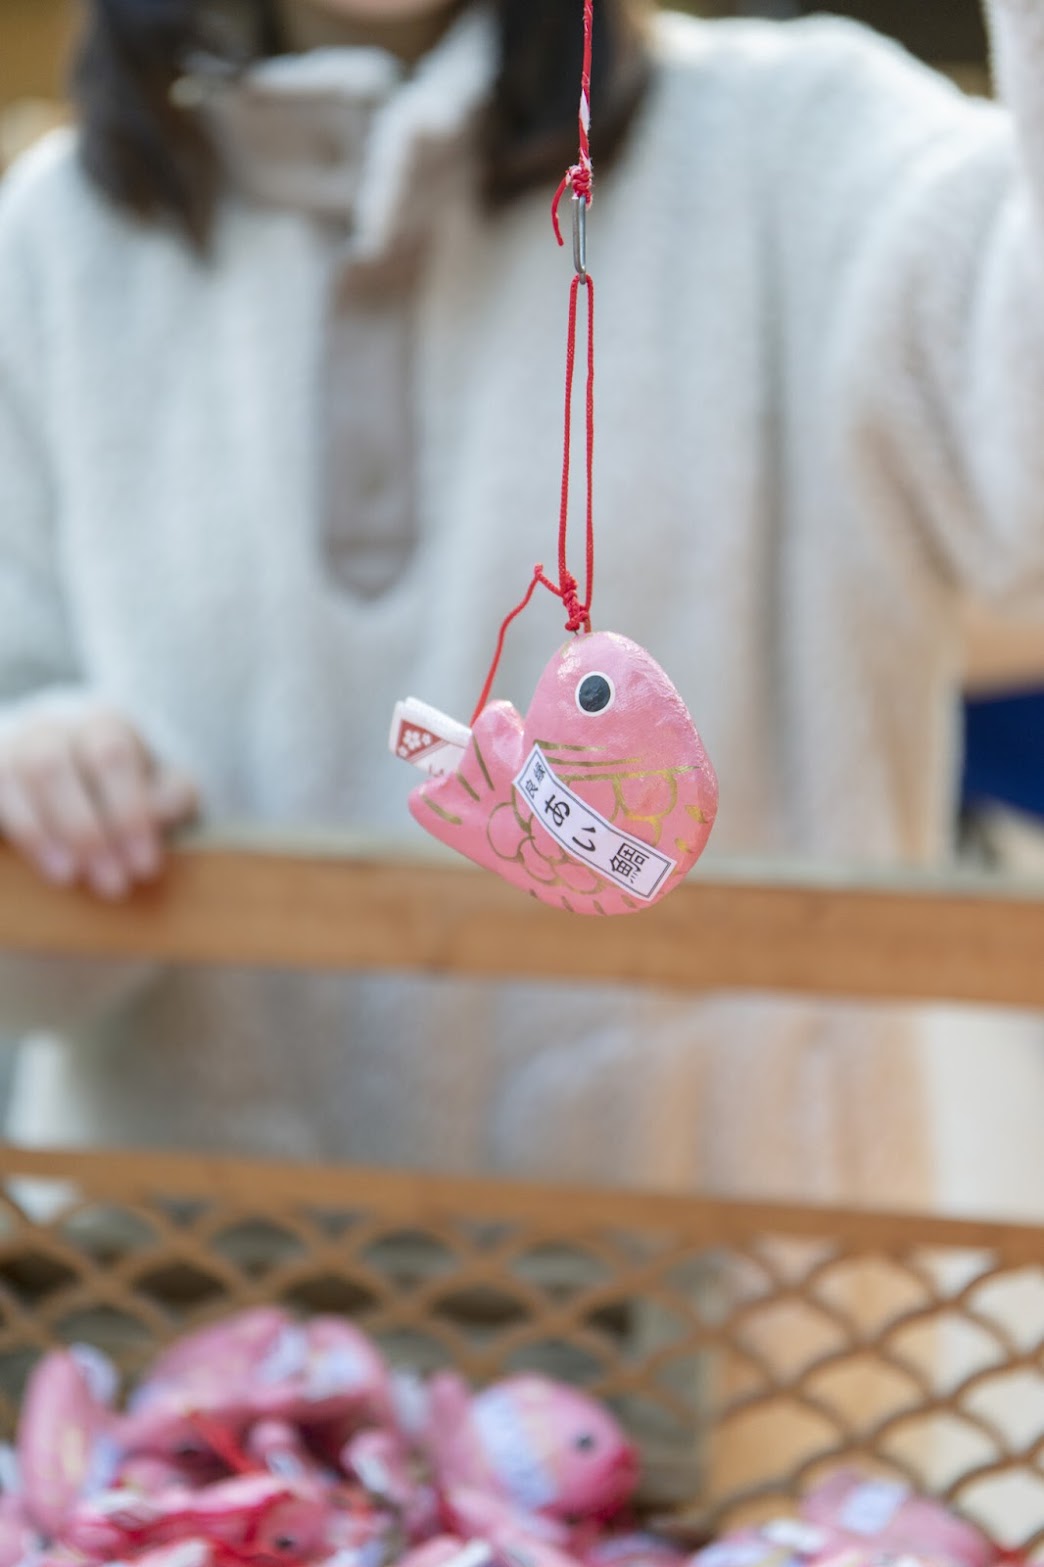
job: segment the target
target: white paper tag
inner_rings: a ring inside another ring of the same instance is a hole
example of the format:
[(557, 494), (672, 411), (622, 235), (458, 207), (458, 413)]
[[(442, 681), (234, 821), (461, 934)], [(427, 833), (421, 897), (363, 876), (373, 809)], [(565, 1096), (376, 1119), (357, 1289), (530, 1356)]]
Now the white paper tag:
[(20, 1468), (17, 1452), (11, 1444), (0, 1444), (0, 1493), (7, 1495), (18, 1495), (21, 1489)]
[(853, 1533), (868, 1537), (877, 1536), (888, 1527), (909, 1496), (909, 1488), (900, 1482), (881, 1480), (864, 1482), (855, 1489), (845, 1503), (839, 1519), (841, 1527)]
[(764, 1540), (731, 1541), (727, 1540), (714, 1543), (700, 1551), (693, 1560), (699, 1563), (699, 1567), (755, 1567), (771, 1558), (773, 1551), (768, 1549)]
[(512, 1389), (492, 1388), (472, 1404), (472, 1422), (484, 1450), (484, 1456), (514, 1502), (527, 1511), (537, 1512), (558, 1500), (559, 1490), (555, 1476), (543, 1455), (536, 1451), (531, 1436), (520, 1415)]
[(432, 777), (458, 770), (472, 733), (469, 728), (415, 697), (408, 697), (395, 705), (389, 739), (389, 747), (393, 754), (417, 767)]
[(387, 1497), (390, 1491), (390, 1479), (387, 1467), (376, 1455), (365, 1452), (352, 1458), (352, 1468), (365, 1489), (376, 1496)]
[(113, 1362), (102, 1352), (87, 1344), (77, 1343), (70, 1348), (70, 1353), (84, 1376), (93, 1399), (107, 1406), (114, 1405), (119, 1386), (119, 1375)]
[(312, 1401), (320, 1401), (366, 1387), (371, 1375), (371, 1367), (362, 1350), (343, 1344), (325, 1350), (309, 1362), (306, 1378), (305, 1396)]
[(446, 1567), (486, 1567), (493, 1559), (493, 1551), (491, 1546), (483, 1540), (475, 1540), (466, 1545), (443, 1566)]
[(678, 862), (615, 826), (571, 791), (558, 779), (539, 746), (534, 746), (523, 768), (514, 781), (514, 787), (522, 802), (531, 809), (542, 827), (553, 836), (572, 858), (591, 865), (603, 876), (643, 900), (651, 899)]
[(418, 1442), (427, 1431), (430, 1416), (430, 1399), (428, 1389), (421, 1377), (415, 1373), (397, 1370), (392, 1373), (392, 1397), (396, 1420), (402, 1432)]
[(298, 1379), (307, 1368), (309, 1359), (309, 1341), (305, 1329), (298, 1324), (291, 1324), (281, 1330), (265, 1356), (256, 1367), (254, 1374), (262, 1384), (269, 1386), (291, 1379)]
[(771, 1543), (804, 1556), (813, 1557), (826, 1548), (827, 1536), (822, 1529), (793, 1518), (782, 1518), (768, 1522), (763, 1526), (762, 1533)]

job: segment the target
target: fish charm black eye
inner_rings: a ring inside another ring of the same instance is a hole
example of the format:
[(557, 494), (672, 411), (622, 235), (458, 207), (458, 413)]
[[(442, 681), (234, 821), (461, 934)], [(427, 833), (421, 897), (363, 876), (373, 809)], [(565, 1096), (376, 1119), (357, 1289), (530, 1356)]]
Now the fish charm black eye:
[(576, 702), (580, 711), (587, 714), (601, 713), (611, 706), (615, 695), (613, 684), (607, 676), (601, 673), (590, 673), (581, 680), (576, 689)]
[(597, 1445), (596, 1437), (591, 1433), (582, 1433), (574, 1438), (574, 1444), (575, 1449), (582, 1452), (589, 1452), (594, 1450)]

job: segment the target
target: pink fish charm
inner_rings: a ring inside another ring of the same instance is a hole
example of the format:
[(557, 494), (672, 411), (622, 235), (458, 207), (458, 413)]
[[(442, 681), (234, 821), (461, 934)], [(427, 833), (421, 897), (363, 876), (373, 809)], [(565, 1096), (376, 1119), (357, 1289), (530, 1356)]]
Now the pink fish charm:
[(267, 1390), (272, 1378), (262, 1378), (262, 1369), (278, 1358), (286, 1339), (299, 1331), (288, 1314), (276, 1308), (259, 1306), (181, 1337), (158, 1357), (149, 1375), (136, 1389), (118, 1426), (119, 1442), (132, 1455), (149, 1454), (185, 1465), (206, 1465), (213, 1455), (195, 1417), (202, 1415), (219, 1420), (237, 1437), (252, 1414), (252, 1393), (261, 1381)]
[(337, 1450), (360, 1424), (392, 1420), (390, 1376), (376, 1347), (352, 1324), (325, 1315), (301, 1325), (276, 1308), (255, 1308), (183, 1338), (160, 1357), (150, 1377), (137, 1388), (117, 1428), (120, 1440), (127, 1453), (168, 1458), (182, 1465), (203, 1464), (213, 1457), (213, 1437), (222, 1438), (221, 1448), (238, 1443), (249, 1425), (262, 1420), (320, 1425), (333, 1422)]
[(27, 1518), (47, 1535), (57, 1534), (79, 1499), (107, 1483), (119, 1458), (112, 1436), (114, 1421), (110, 1406), (115, 1390), (115, 1371), (102, 1355), (84, 1345), (52, 1352), (45, 1356), (31, 1375), (20, 1419), (17, 1449), (23, 1500)]
[(872, 1477), (849, 1470), (837, 1471), (805, 1498), (801, 1509), (803, 1518), (839, 1537), (844, 1544), (884, 1553), (935, 1558), (961, 1567), (988, 1567), (996, 1558), (996, 1550), (981, 1531), (930, 1498), (916, 1494), (904, 1483)]
[(432, 1379), (429, 1451), (443, 1495), (469, 1490), (495, 1497), (521, 1513), (574, 1524), (584, 1519), (610, 1519), (630, 1500), (638, 1480), (638, 1461), (634, 1450), (610, 1412), (578, 1390), (538, 1375), (520, 1375), (498, 1383), (471, 1397), (462, 1381), (452, 1373), (441, 1373)]
[(190, 1539), (204, 1539), (234, 1549), (238, 1554), (260, 1562), (298, 1562), (324, 1553), (329, 1508), (319, 1491), (292, 1487), (270, 1476), (247, 1475), (216, 1483), (197, 1491), (180, 1488), (145, 1499), (131, 1492), (109, 1491), (78, 1505), (64, 1530), (64, 1542), (88, 1556), (112, 1561), (126, 1558), (127, 1554)]
[(410, 795), (411, 814), (436, 838), (544, 902), (577, 913), (606, 915), (636, 912), (653, 904), (678, 885), (704, 849), (717, 811), (716, 776), (681, 696), (656, 662), (638, 644), (616, 633), (599, 632), (571, 639), (549, 662), (524, 719), (509, 702), (491, 702), (477, 716), (459, 767), (421, 783)]

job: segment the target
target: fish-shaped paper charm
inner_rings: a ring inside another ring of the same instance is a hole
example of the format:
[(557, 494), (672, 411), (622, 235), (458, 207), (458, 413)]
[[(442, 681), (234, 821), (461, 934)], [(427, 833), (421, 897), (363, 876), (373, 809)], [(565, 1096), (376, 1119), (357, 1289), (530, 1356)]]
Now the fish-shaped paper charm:
[(807, 1523), (832, 1532), (835, 1556), (844, 1547), (861, 1547), (871, 1554), (929, 1558), (969, 1567), (986, 1567), (997, 1558), (994, 1544), (972, 1523), (960, 1518), (940, 1502), (914, 1492), (906, 1483), (842, 1468), (828, 1477), (803, 1500), (800, 1512)]
[(48, 1536), (58, 1536), (77, 1502), (108, 1482), (119, 1458), (113, 1435), (115, 1419), (112, 1409), (118, 1379), (112, 1364), (97, 1350), (82, 1344), (67, 1349), (50, 1351), (36, 1366), (29, 1380), (19, 1422), (17, 1460), (26, 1519)]
[(420, 784), (410, 795), (411, 814), (434, 837), (546, 903), (577, 913), (607, 915), (636, 912), (653, 904), (678, 885), (704, 849), (717, 812), (718, 789), (715, 773), (685, 704), (667, 675), (644, 649), (619, 633), (598, 632), (571, 639), (548, 663), (524, 719), (508, 701), (491, 702), (479, 713), (458, 768)]
[(62, 1541), (84, 1555), (114, 1564), (142, 1551), (181, 1540), (206, 1539), (218, 1547), (217, 1560), (293, 1564), (325, 1558), (325, 1538), (334, 1521), (333, 1510), (319, 1488), (280, 1481), (273, 1476), (257, 1473), (240, 1475), (196, 1489), (179, 1488), (145, 1497), (129, 1491), (108, 1490), (82, 1502), (69, 1520)]
[(489, 1386), (472, 1397), (457, 1374), (443, 1371), (431, 1379), (431, 1416), (425, 1445), (457, 1532), (472, 1534), (524, 1521), (505, 1511), (481, 1514), (464, 1494), (497, 1499), (519, 1514), (530, 1515), (532, 1537), (557, 1543), (558, 1536), (537, 1526), (555, 1520), (574, 1526), (584, 1520), (613, 1518), (631, 1499), (638, 1482), (638, 1454), (609, 1410), (578, 1389), (535, 1374), (520, 1374)]

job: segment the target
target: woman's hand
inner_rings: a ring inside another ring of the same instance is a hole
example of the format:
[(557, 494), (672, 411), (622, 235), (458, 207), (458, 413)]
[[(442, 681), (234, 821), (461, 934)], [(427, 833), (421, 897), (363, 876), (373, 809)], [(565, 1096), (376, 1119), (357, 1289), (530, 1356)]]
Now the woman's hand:
[(164, 831), (194, 816), (198, 802), (192, 782), (157, 763), (136, 730), (118, 715), (98, 713), (76, 719), (36, 718), (0, 737), (0, 833), (48, 880), (64, 887), (83, 882), (102, 898), (117, 899), (127, 894), (135, 883), (153, 880), (162, 867)]

